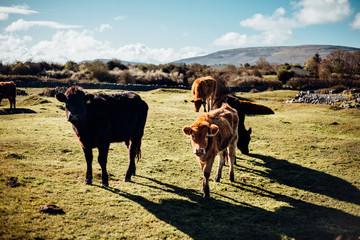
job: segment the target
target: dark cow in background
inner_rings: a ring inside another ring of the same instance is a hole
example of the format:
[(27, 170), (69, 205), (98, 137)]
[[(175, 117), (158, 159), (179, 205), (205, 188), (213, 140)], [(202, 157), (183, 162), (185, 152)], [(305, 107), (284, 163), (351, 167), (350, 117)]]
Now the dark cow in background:
[(274, 112), (269, 108), (265, 106), (247, 101), (240, 100), (240, 99), (233, 95), (229, 94), (230, 95), (225, 95), (218, 98), (213, 105), (213, 109), (219, 108), (225, 103), (229, 104), (232, 108), (236, 109), (239, 118), (238, 133), (239, 138), (237, 144), (238, 149), (244, 154), (249, 154), (249, 144), (251, 137), (252, 129), (246, 130), (244, 123), (245, 118), (245, 114), (254, 115), (261, 115), (274, 114)]
[(210, 111), (199, 116), (195, 122), (190, 126), (186, 126), (182, 129), (184, 134), (190, 137), (190, 142), (194, 153), (198, 161), (203, 172), (203, 197), (210, 197), (209, 188), (209, 179), (213, 163), (217, 154), (219, 158), (219, 162), (215, 181), (220, 181), (222, 169), (226, 157), (229, 157), (230, 161), (229, 175), (229, 179), (232, 183), (234, 180), (234, 169), (233, 167), (235, 159), (236, 144), (238, 137), (237, 129), (238, 125), (238, 117), (235, 109), (231, 108), (228, 104), (223, 104), (221, 108)]
[(12, 81), (8, 82), (0, 82), (0, 104), (2, 100), (2, 99), (7, 98), (10, 104), (10, 108), (16, 108), (16, 86), (14, 82)]
[(108, 186), (108, 176), (106, 168), (108, 151), (110, 143), (115, 142), (125, 142), (129, 152), (129, 162), (124, 181), (130, 181), (132, 175), (135, 175), (135, 158), (140, 158), (140, 148), (148, 111), (148, 105), (137, 94), (130, 92), (126, 92), (110, 94), (86, 94), (81, 87), (76, 86), (72, 86), (64, 93), (57, 93), (56, 98), (61, 102), (66, 103), (66, 114), (67, 118), (71, 123), (85, 155), (87, 168), (85, 184), (92, 184), (92, 162), (93, 158), (92, 149), (97, 147), (99, 151), (98, 161), (102, 170), (102, 186)]

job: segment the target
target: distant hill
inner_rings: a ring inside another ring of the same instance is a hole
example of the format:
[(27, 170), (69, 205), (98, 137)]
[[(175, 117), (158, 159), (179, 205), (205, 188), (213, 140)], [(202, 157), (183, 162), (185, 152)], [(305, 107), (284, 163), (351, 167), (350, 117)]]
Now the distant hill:
[(247, 63), (254, 65), (259, 58), (264, 56), (269, 63), (278, 63), (282, 64), (284, 63), (305, 65), (306, 60), (312, 56), (317, 52), (323, 58), (327, 56), (332, 50), (341, 49), (348, 51), (353, 51), (360, 50), (360, 48), (347, 47), (343, 46), (321, 45), (304, 45), (300, 46), (291, 46), (269, 47), (260, 47), (242, 48), (220, 51), (208, 55), (178, 60), (173, 63), (183, 63), (188, 64), (197, 63), (210, 66), (219, 65), (227, 65), (231, 64), (236, 66)]

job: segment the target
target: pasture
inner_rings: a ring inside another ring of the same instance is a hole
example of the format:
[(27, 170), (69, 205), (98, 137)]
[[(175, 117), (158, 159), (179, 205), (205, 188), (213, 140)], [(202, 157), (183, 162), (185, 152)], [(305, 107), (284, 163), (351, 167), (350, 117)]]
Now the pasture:
[[(274, 109), (275, 115), (247, 116), (244, 123), (247, 128), (252, 127), (252, 139), (250, 143), (250, 155), (246, 156), (237, 151), (237, 161), (234, 184), (228, 181), (228, 166), (223, 167), (223, 177), (220, 183), (213, 182), (217, 165), (216, 160), (210, 179), (210, 199), (203, 199), (200, 191), (202, 178), (201, 170), (192, 153), (188, 138), (181, 131), (184, 125), (190, 125), (200, 113), (194, 113), (190, 90), (161, 89), (145, 92), (137, 92), (150, 106), (142, 144), (142, 159), (136, 165), (137, 171), (131, 182), (123, 182), (128, 163), (125, 143), (111, 143), (108, 160), (109, 188), (101, 188), (100, 168), (95, 150), (93, 164), (94, 174), (93, 185), (84, 185), (86, 165), (83, 153), (74, 135), (71, 125), (65, 118), (64, 105), (53, 98), (36, 96), (44, 89), (24, 89), (33, 95), (25, 97), (17, 96), (17, 106), (25, 113), (0, 115), (0, 239), (337, 239), (360, 239), (360, 111), (352, 109), (338, 109), (323, 105), (286, 104), (282, 101), (297, 95), (295, 91), (279, 91), (241, 95), (247, 98), (270, 100), (257, 102)], [(66, 214), (52, 215), (40, 212), (40, 205), (53, 204), (62, 208)], [(9, 107), (8, 102), (3, 99), (0, 112)]]

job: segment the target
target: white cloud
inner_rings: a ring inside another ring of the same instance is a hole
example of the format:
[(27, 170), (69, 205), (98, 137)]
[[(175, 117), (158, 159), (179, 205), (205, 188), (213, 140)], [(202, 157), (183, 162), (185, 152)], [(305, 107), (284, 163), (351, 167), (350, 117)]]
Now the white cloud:
[(298, 8), (302, 8), (297, 12), (294, 15), (299, 24), (307, 25), (316, 24), (321, 24), (337, 22), (342, 20), (350, 16), (351, 12), (350, 4), (348, 0), (303, 0), (298, 3), (294, 5)]
[(212, 43), (215, 45), (226, 46), (269, 45), (282, 43), (290, 41), (293, 39), (293, 29), (309, 26), (309, 25), (331, 23), (340, 21), (350, 16), (351, 12), (350, 4), (348, 0), (301, 0), (301, 1), (293, 3), (295, 10), (291, 17), (284, 17), (286, 12), (284, 8), (281, 7), (275, 10), (271, 16), (267, 16), (262, 14), (256, 14), (251, 17), (240, 22), (240, 26), (250, 28), (261, 33), (249, 36), (249, 35), (232, 32), (226, 33)]
[(71, 30), (66, 31), (59, 31), (53, 35), (51, 39), (41, 41), (33, 45), (29, 46), (32, 41), (30, 37), (25, 37), (21, 38), (12, 33), (5, 35), (0, 35), (0, 61), (7, 62), (13, 62), (14, 60), (25, 61), (31, 59), (34, 61), (47, 61), (51, 62), (64, 63), (69, 60), (77, 61), (90, 60), (102, 58), (109, 59), (113, 58), (130, 61), (150, 63), (156, 64), (169, 62), (183, 58), (193, 57), (205, 53), (202, 49), (193, 47), (188, 47), (177, 50), (170, 48), (150, 48), (140, 43), (126, 45), (118, 48), (113, 47), (109, 42), (97, 40), (94, 35), (97, 32), (85, 30), (81, 31)]
[(36, 11), (32, 10), (28, 10), (29, 7), (26, 5), (22, 5), (20, 6), (16, 6), (10, 7), (0, 6), (0, 20), (7, 20), (9, 16), (9, 14), (17, 14), (28, 15), (34, 13), (39, 13)]
[(112, 29), (112, 26), (108, 24), (101, 24), (101, 26), (95, 29), (97, 30), (95, 31), (102, 32), (107, 29)]
[(22, 60), (26, 61), (32, 57), (28, 54), (28, 49), (27, 44), (31, 42), (32, 38), (29, 36), (19, 37), (7, 34), (1, 35), (0, 33), (0, 47), (1, 57), (0, 61), (8, 62), (12, 62), (16, 60)]
[(350, 25), (353, 29), (355, 29), (360, 30), (360, 12), (358, 13), (357, 13), (354, 20)]
[(120, 16), (122, 15), (116, 17), (113, 19), (117, 21), (124, 20), (126, 19), (126, 16)]
[(248, 36), (245, 34), (239, 34), (234, 32), (230, 32), (223, 35), (218, 39), (217, 38), (214, 42), (214, 45), (223, 46), (239, 46), (244, 45), (248, 43)]
[(57, 29), (66, 29), (79, 28), (82, 26), (76, 25), (66, 25), (51, 21), (26, 21), (22, 19), (20, 19), (10, 24), (7, 28), (6, 26), (5, 31), (10, 32), (18, 31), (23, 30), (27, 30), (32, 27), (39, 26), (47, 27)]
[(42, 59), (49, 61), (53, 61), (63, 63), (71, 59), (75, 61), (89, 60), (99, 58), (105, 58), (111, 54), (112, 50), (108, 42), (102, 42), (95, 39), (92, 32), (86, 30), (79, 32), (81, 31), (68, 30), (70, 31), (60, 31), (53, 35), (52, 40), (44, 40), (39, 42), (35, 45), (30, 48), (29, 51), (35, 61)]
[(179, 49), (181, 50), (176, 50), (172, 48), (150, 48), (141, 43), (132, 44), (126, 45), (117, 49), (115, 58), (118, 58), (131, 61), (140, 62), (159, 64), (160, 63), (166, 63), (180, 59), (193, 57), (206, 54), (206, 52), (200, 48), (196, 47), (186, 47)]

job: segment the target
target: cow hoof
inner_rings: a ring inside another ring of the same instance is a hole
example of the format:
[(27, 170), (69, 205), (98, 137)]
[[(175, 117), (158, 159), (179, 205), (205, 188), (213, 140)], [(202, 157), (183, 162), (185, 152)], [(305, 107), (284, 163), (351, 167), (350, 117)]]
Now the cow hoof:
[(217, 175), (214, 180), (214, 182), (220, 182), (221, 177), (217, 177)]
[(89, 181), (87, 180), (83, 183), (87, 185), (92, 185), (92, 181)]
[(209, 194), (204, 193), (203, 196), (203, 198), (210, 198), (210, 194), (208, 193)]
[(229, 182), (234, 182), (234, 174), (230, 174), (229, 180), (231, 181)]
[(106, 188), (110, 186), (109, 185), (108, 183), (102, 183), (101, 186), (102, 188)]
[(131, 182), (131, 179), (130, 178), (126, 178), (122, 181), (127, 182)]

